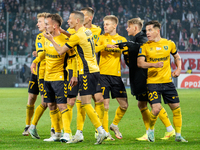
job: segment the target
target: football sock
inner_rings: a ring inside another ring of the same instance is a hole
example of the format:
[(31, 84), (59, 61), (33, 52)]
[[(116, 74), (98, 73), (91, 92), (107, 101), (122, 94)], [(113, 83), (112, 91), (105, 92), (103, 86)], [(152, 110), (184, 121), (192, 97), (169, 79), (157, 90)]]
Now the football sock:
[(119, 125), (118, 124), (124, 115), (126, 111), (127, 110), (123, 109), (119, 106), (116, 111), (115, 113), (115, 117), (113, 121), (114, 126), (115, 125)]
[(50, 115), (52, 124), (53, 124), (55, 132), (61, 133), (61, 130), (59, 120), (59, 113), (58, 115), (59, 110), (57, 109), (55, 110), (50, 110)]
[(108, 113), (108, 109), (104, 109), (104, 114), (103, 121), (102, 125), (105, 131), (108, 132), (109, 132), (108, 129), (108, 120), (109, 122)]
[(173, 114), (173, 122), (175, 129), (176, 133), (177, 133), (181, 134), (182, 120), (182, 118), (180, 106), (176, 107), (176, 108), (172, 110)]
[[(162, 106), (161, 109), (158, 115), (158, 116), (165, 126), (167, 130), (167, 132), (171, 132), (173, 129), (173, 126), (172, 128), (171, 123), (169, 119), (168, 115), (166, 111)], [(171, 131), (169, 131), (170, 129)]]
[(158, 117), (159, 116), (155, 116), (151, 111), (150, 114), (150, 121), (149, 126), (150, 124), (150, 130), (154, 130), (154, 126)]
[(41, 103), (36, 109), (34, 115), (32, 122), (32, 125), (37, 125), (38, 122), (43, 113), (43, 112), (47, 109), (43, 107)]
[(102, 125), (99, 118), (98, 117), (97, 113), (96, 112), (92, 106), (91, 104), (84, 104), (83, 107), (85, 110), (85, 111), (87, 114), (92, 123), (95, 127), (96, 128), (100, 127)]
[(64, 133), (71, 133), (70, 124), (70, 119), (69, 115), (70, 117), (69, 112), (70, 114), (69, 109), (66, 109), (61, 112), (62, 116), (63, 125), (64, 129)]
[(84, 111), (82, 104), (81, 106), (81, 101), (79, 100), (76, 101), (77, 113), (77, 130), (79, 130), (83, 131), (84, 122), (86, 117), (86, 114), (85, 109)]
[(60, 125), (60, 128), (62, 131), (63, 127), (62, 114), (61, 113), (59, 109), (60, 108), (56, 108), (58, 109), (58, 116), (59, 116), (58, 120)]
[(95, 102), (95, 111), (96, 111), (101, 122), (102, 123), (103, 122), (104, 112), (104, 103), (102, 102), (99, 103)]
[(144, 107), (146, 108), (143, 108), (140, 110), (142, 115), (143, 120), (146, 130), (146, 132), (149, 128), (149, 124), (150, 112), (148, 108), (149, 107)]
[[(73, 111), (72, 113), (73, 108), (74, 107), (68, 104), (67, 105), (69, 118), (69, 123), (71, 126)], [(70, 132), (71, 134), (71, 130), (70, 128)]]
[(31, 125), (31, 120), (34, 113), (34, 105), (27, 105), (26, 108), (26, 125), (30, 125), (29, 126)]

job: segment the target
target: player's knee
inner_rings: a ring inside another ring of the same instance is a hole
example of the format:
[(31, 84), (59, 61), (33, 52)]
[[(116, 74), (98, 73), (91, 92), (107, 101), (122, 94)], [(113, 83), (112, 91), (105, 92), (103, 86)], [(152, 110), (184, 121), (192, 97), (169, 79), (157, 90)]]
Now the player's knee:
[(29, 106), (30, 105), (34, 105), (37, 98), (37, 95), (33, 94), (29, 94), (28, 101)]
[(104, 104), (104, 109), (108, 109), (107, 110), (109, 109), (109, 104)]
[(127, 110), (128, 108), (128, 103), (122, 106), (120, 106), (123, 110)]
[(46, 102), (42, 102), (41, 104), (46, 110), (47, 106), (47, 103)]
[(152, 108), (152, 113), (156, 116), (159, 114), (160, 110), (159, 108), (154, 108), (153, 110)]
[(147, 107), (147, 103), (146, 102), (142, 102), (138, 101), (138, 107), (140, 110), (146, 107)]

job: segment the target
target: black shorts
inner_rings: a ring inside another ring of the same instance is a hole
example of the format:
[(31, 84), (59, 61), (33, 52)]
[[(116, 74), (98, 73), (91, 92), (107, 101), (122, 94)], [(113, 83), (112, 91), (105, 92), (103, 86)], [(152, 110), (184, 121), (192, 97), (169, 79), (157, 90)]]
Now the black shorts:
[(143, 94), (136, 95), (136, 99), (139, 101), (148, 101), (149, 103), (148, 94), (147, 93), (143, 93)]
[(105, 100), (106, 99), (110, 98), (109, 92), (111, 91), (111, 94), (112, 98), (127, 98), (127, 95), (125, 87), (123, 82), (122, 81), (121, 77), (106, 75), (100, 75), (100, 80), (99, 80), (102, 90), (102, 94)]
[(94, 94), (98, 93), (102, 93), (102, 91), (100, 83), (98, 83), (96, 89), (96, 93)]
[(40, 95), (44, 95), (44, 79), (39, 79), (39, 87)]
[(97, 73), (93, 73), (83, 74), (79, 75), (79, 90), (80, 96), (89, 95), (93, 95), (97, 93), (97, 86), (99, 82), (99, 78), (100, 76), (99, 72), (95, 72)]
[(69, 68), (68, 72), (69, 70), (68, 74), (69, 72), (68, 76), (69, 74), (68, 88), (68, 98), (73, 98), (77, 96), (78, 95), (78, 91), (79, 89), (78, 84), (74, 87), (72, 88), (70, 84), (69, 84), (71, 79), (73, 75), (73, 70), (70, 70)]
[(163, 98), (165, 104), (170, 103), (179, 103), (179, 97), (174, 85), (171, 81), (170, 83), (154, 84), (149, 84), (147, 85), (148, 89), (148, 96), (150, 104), (161, 103), (161, 94)]
[(37, 75), (31, 74), (30, 81), (29, 79), (28, 93), (29, 93), (37, 95), (39, 94), (39, 89), (38, 84)]
[(66, 103), (67, 103), (67, 94), (68, 90), (67, 88), (68, 86), (67, 81), (44, 81), (44, 102), (48, 103), (52, 103), (56, 102), (57, 104)]

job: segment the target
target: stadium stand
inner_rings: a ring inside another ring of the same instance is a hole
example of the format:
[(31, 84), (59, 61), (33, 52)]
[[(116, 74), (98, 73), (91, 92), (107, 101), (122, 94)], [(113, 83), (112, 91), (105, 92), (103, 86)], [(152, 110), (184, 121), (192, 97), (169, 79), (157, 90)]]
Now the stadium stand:
[[(26, 56), (27, 58), (31, 57), (32, 50), (35, 50), (35, 40), (36, 36), (39, 32), (36, 26), (37, 20), (36, 15), (41, 12), (59, 13), (63, 17), (64, 21), (62, 28), (67, 30), (68, 26), (67, 21), (70, 13), (74, 10), (79, 10), (83, 7), (89, 6), (93, 8), (96, 13), (93, 20), (93, 23), (103, 28), (103, 16), (113, 14), (119, 18), (119, 24), (117, 31), (119, 34), (128, 38), (126, 29), (127, 25), (127, 20), (135, 17), (139, 17), (145, 20), (145, 22), (152, 20), (158, 20), (163, 23), (164, 19), (164, 13), (166, 12), (166, 19), (167, 25), (166, 38), (171, 39), (175, 42), (179, 50), (187, 52), (194, 51), (200, 51), (200, 9), (198, 9), (200, 6), (200, 0), (128, 0), (124, 1), (114, 0), (42, 0), (44, 1), (36, 0), (2, 0), (0, 3), (0, 53), (1, 59), (6, 56), (6, 38), (7, 40), (6, 31), (8, 26), (8, 56)], [(0, 70), (2, 70), (4, 65), (0, 65)], [(23, 63), (17, 68), (20, 69)], [(7, 26), (7, 20), (10, 24)], [(8, 74), (12, 72), (8, 70)]]

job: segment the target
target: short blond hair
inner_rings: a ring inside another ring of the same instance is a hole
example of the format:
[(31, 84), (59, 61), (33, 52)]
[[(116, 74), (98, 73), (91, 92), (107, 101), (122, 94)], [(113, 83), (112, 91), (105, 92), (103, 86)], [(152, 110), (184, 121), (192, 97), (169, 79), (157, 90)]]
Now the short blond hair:
[(139, 26), (140, 30), (143, 28), (143, 24), (144, 20), (140, 20), (142, 19), (138, 17), (139, 18), (134, 18), (127, 21), (128, 26), (131, 24), (137, 24)]
[(46, 17), (51, 13), (42, 12), (44, 13), (40, 13), (37, 15), (37, 19), (41, 17), (47, 18)]
[(110, 20), (117, 24), (119, 23), (117, 22), (119, 22), (117, 17), (113, 15), (108, 15), (104, 17), (103, 20), (104, 21), (106, 20)]

